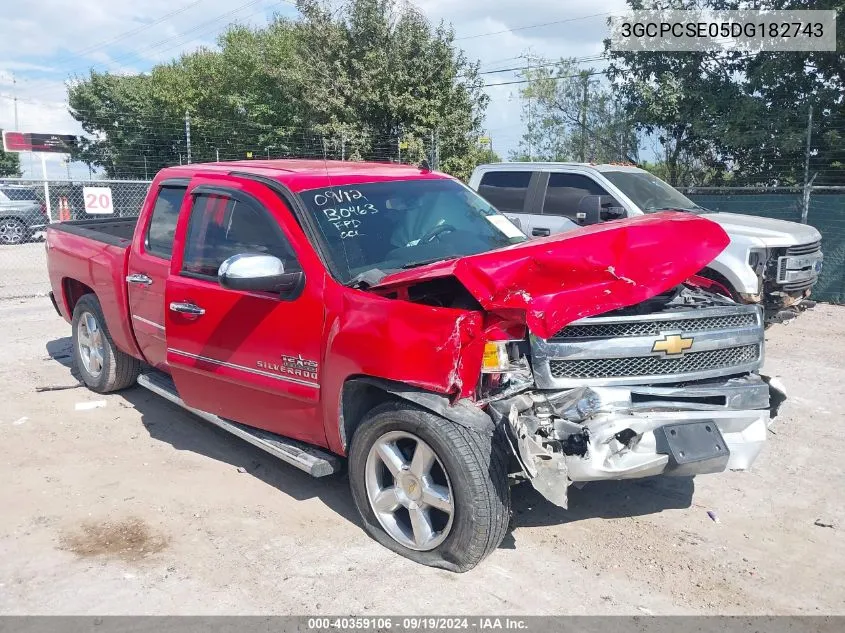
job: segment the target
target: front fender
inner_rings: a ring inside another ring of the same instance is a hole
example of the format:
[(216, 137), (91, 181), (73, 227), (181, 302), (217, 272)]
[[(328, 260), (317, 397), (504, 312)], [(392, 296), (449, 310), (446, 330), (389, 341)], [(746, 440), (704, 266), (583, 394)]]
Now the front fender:
[(740, 295), (759, 294), (761, 291), (759, 278), (748, 262), (749, 252), (748, 246), (733, 242), (706, 267), (722, 275), (728, 281), (731, 290)]
[(472, 401), (468, 399), (462, 399), (453, 403), (446, 396), (398, 382), (370, 376), (357, 376), (347, 380), (344, 384), (339, 413), (339, 432), (344, 450), (348, 449), (348, 444), (356, 428), (368, 411), (387, 399), (401, 399), (406, 400), (470, 430), (492, 436), (495, 426), (493, 420)]

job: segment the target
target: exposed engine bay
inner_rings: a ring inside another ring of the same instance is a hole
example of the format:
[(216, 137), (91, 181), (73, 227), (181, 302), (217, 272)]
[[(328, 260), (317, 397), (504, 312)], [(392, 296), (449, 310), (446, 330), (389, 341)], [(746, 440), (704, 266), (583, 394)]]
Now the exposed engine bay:
[(767, 428), (786, 396), (777, 383), (757, 373), (763, 359), (763, 316), (760, 307), (737, 304), (724, 296), (691, 285), (682, 285), (642, 303), (602, 315), (573, 322), (546, 340), (529, 335), (528, 340), (509, 343), (510, 371), (506, 374), (483, 374), (480, 392), (491, 416), (504, 432), (515, 459), (514, 477), (530, 480), (536, 489), (554, 503), (566, 507), (568, 485), (572, 482), (645, 477), (658, 474), (691, 475), (749, 468), (765, 443)]

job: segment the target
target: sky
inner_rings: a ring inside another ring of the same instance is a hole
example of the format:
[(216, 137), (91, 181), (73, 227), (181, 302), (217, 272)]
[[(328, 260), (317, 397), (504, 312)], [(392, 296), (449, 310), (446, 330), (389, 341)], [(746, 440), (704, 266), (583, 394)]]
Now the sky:
[[(298, 15), (293, 2), (286, 0), (32, 0), (20, 3), (4, 2), (0, 12), (0, 129), (15, 130), (14, 99), (16, 95), (19, 131), (81, 135), (82, 130), (67, 112), (65, 82), (72, 77), (86, 75), (90, 69), (130, 74), (140, 72), (202, 46), (214, 48), (217, 35), (233, 22), (255, 25), (265, 24), (275, 13), (290, 17)], [(471, 60), (480, 60), (486, 84), (501, 84), (518, 79), (514, 71), (498, 73), (488, 72), (522, 65), (526, 54), (542, 58), (585, 57), (602, 52), (609, 15), (624, 12), (625, 0), (498, 0), (414, 0), (414, 4), (434, 23), (445, 20), (454, 26), (457, 42)], [(520, 117), (522, 106), (517, 85), (492, 85), (484, 89), (491, 95), (485, 125), (495, 150), (503, 156), (516, 147), (523, 130)], [(52, 178), (88, 178), (88, 168), (81, 164), (66, 164), (62, 155), (49, 155), (46, 174)], [(41, 177), (40, 157), (21, 154), (24, 176)]]

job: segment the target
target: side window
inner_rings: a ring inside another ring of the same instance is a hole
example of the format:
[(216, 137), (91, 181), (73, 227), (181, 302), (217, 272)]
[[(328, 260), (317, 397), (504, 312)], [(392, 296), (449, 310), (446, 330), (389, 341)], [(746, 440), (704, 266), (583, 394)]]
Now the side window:
[(478, 193), (501, 212), (514, 213), (522, 213), (532, 174), (530, 171), (493, 171), (484, 174), (480, 183)]
[(145, 249), (152, 254), (170, 260), (179, 212), (187, 187), (183, 186), (165, 186), (159, 190), (153, 210), (152, 216), (145, 239)]
[(275, 220), (262, 208), (249, 203), (224, 196), (208, 194), (195, 195), (189, 222), (182, 271), (188, 273), (216, 278), (221, 263), (233, 255), (249, 253), (274, 255), (284, 262), (286, 271), (292, 272), (301, 270), (292, 250)]
[(582, 198), (591, 195), (608, 196), (608, 192), (592, 179), (586, 176), (577, 174), (555, 173), (550, 173), (542, 214), (562, 216), (575, 220), (578, 207)]

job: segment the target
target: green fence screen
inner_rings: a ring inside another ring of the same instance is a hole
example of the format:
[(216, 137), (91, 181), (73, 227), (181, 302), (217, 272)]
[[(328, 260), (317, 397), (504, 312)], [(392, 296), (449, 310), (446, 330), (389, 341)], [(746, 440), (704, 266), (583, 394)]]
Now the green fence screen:
[[(811, 196), (807, 222), (818, 229), (822, 236), (822, 247), (824, 255), (824, 263), (818, 284), (813, 290), (812, 299), (836, 303), (845, 303), (845, 192), (832, 193), (816, 190)], [(800, 222), (803, 196), (801, 191), (791, 190), (780, 192), (762, 192), (758, 191), (740, 192), (734, 191), (700, 192), (685, 191), (686, 195), (700, 206), (716, 211), (754, 215), (796, 222)]]

